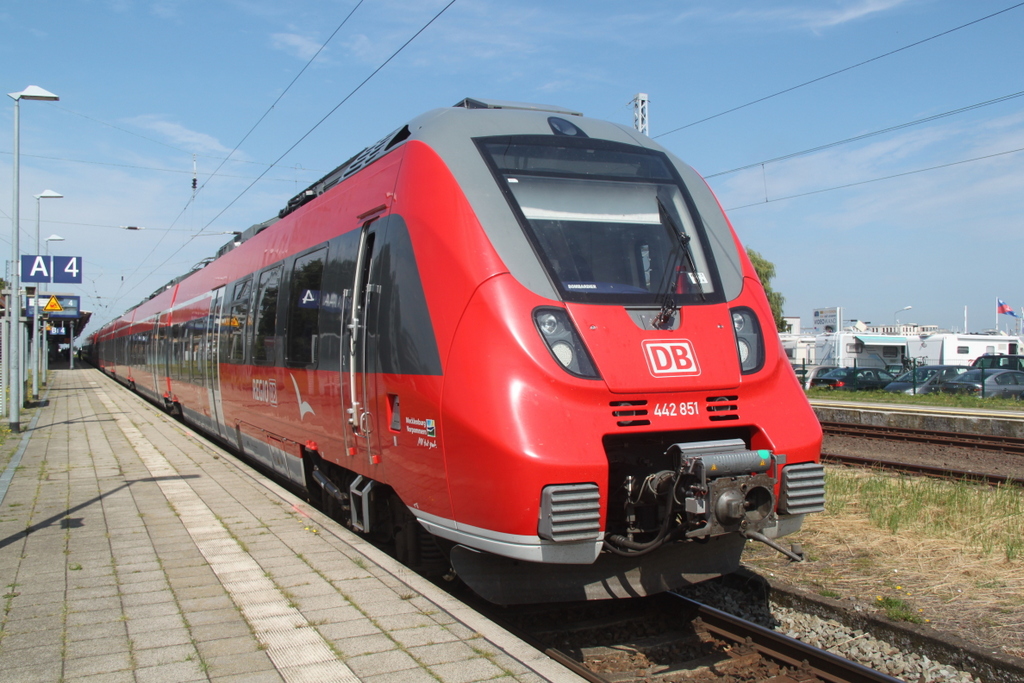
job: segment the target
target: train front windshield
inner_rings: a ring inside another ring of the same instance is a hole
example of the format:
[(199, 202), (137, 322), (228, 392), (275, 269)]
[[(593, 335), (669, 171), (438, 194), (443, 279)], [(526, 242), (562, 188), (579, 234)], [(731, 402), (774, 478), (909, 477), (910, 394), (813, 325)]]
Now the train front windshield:
[(565, 301), (635, 305), (660, 305), (670, 296), (677, 305), (721, 302), (721, 289), (704, 226), (689, 194), (664, 154), (637, 147), (603, 141), (542, 136), (485, 138), (477, 141), (540, 257)]

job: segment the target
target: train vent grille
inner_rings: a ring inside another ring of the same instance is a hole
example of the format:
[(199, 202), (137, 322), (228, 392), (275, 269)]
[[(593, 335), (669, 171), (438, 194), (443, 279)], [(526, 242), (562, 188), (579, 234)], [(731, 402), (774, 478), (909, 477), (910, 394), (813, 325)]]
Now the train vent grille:
[(820, 512), (825, 510), (825, 493), (824, 470), (820, 464), (814, 463), (802, 463), (784, 467), (783, 472), (779, 504), (779, 513), (793, 515)]
[(733, 421), (739, 419), (738, 410), (738, 396), (730, 395), (732, 396), (715, 396), (707, 397), (706, 402), (705, 409), (709, 417), (709, 421), (717, 422), (722, 421)]
[(538, 533), (541, 538), (558, 542), (596, 540), (600, 533), (600, 491), (595, 483), (582, 484), (552, 485), (543, 488)]
[(630, 401), (614, 401), (609, 404), (613, 409), (612, 414), (617, 420), (616, 424), (621, 427), (644, 426), (651, 424), (650, 420), (645, 418), (649, 413), (646, 406), (648, 402), (645, 400), (634, 400)]

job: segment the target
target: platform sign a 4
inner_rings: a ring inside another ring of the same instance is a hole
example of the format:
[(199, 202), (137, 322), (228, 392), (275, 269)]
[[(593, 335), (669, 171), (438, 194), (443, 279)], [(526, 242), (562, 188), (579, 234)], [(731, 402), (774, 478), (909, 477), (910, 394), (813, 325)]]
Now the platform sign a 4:
[(82, 257), (73, 256), (21, 255), (21, 281), (27, 283), (53, 283), (76, 284), (82, 283)]

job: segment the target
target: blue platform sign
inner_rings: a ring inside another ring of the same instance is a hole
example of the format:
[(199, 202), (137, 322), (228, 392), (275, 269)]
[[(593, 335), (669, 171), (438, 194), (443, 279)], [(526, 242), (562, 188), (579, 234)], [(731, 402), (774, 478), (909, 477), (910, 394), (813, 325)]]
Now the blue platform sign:
[(82, 283), (82, 257), (53, 256), (52, 273), (53, 278), (52, 283), (58, 283), (78, 284)]
[(27, 283), (51, 283), (80, 284), (82, 280), (82, 257), (31, 255), (21, 255), (21, 281)]
[(51, 258), (47, 256), (35, 255), (21, 255), (21, 281), (27, 283), (51, 283)]

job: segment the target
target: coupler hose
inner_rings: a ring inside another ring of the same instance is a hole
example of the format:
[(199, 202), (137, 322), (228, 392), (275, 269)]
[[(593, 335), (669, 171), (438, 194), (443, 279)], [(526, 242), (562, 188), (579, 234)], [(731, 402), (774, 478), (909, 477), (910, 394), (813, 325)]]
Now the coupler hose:
[(672, 486), (666, 490), (667, 504), (666, 514), (656, 537), (650, 541), (643, 543), (634, 541), (620, 534), (615, 534), (605, 537), (604, 548), (617, 555), (628, 557), (639, 557), (654, 551), (664, 544), (673, 516), (675, 499), (674, 492), (680, 476), (681, 472), (672, 479)]

